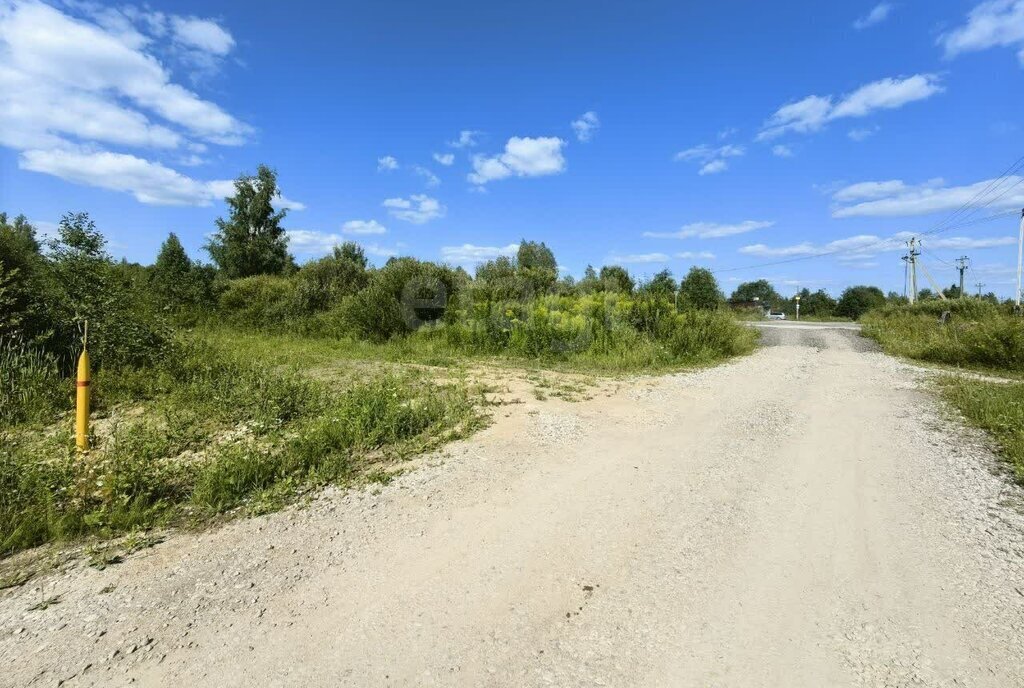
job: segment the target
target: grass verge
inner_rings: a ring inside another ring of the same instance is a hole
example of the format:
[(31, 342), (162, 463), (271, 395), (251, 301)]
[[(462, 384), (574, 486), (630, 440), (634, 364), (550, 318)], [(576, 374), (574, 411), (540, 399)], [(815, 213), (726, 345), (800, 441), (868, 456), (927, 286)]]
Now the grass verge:
[(996, 442), (1001, 454), (1011, 467), (1018, 482), (1024, 483), (1024, 383), (997, 383), (950, 376), (941, 380), (940, 387), (943, 397), (973, 425), (987, 431)]

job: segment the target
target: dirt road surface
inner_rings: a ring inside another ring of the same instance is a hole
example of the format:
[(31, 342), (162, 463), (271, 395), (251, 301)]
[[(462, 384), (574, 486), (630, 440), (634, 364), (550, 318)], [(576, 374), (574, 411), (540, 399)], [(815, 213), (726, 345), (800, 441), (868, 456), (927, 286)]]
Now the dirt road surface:
[[(586, 402), (536, 401), (498, 409), (493, 427), (428, 458), (385, 487), (328, 491), (303, 508), (234, 523), (204, 534), (179, 534), (102, 571), (81, 565), (0, 595), (0, 685), (308, 686), (1024, 686), (1024, 524), (1020, 491), (1001, 476), (983, 438), (950, 420), (926, 386), (926, 374), (874, 351), (856, 332), (816, 325), (764, 327), (764, 347), (754, 355), (711, 370), (624, 382)], [(60, 595), (59, 604), (29, 611), (40, 600)]]

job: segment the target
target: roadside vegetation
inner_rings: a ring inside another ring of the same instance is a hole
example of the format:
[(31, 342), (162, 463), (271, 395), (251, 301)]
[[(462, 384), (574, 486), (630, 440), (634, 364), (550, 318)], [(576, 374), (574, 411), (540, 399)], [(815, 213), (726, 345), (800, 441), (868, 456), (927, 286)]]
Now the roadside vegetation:
[(1014, 314), (1010, 303), (998, 303), (994, 298), (952, 298), (946, 301), (928, 300), (912, 305), (888, 305), (871, 312), (864, 318), (864, 334), (876, 340), (888, 354), (1013, 379), (1007, 383), (969, 376), (949, 376), (942, 379), (939, 386), (944, 397), (968, 422), (989, 432), (1012, 467), (1018, 480), (1024, 481), (1024, 343), (1024, 318)]
[[(298, 266), (288, 253), (273, 171), (261, 166), (255, 175), (241, 177), (207, 248), (213, 264), (192, 261), (175, 235), (168, 236), (152, 266), (113, 260), (102, 234), (85, 212), (64, 215), (55, 236), (43, 243), (27, 219), (0, 214), (0, 555), (56, 540), (111, 535), (159, 526), (206, 523), (226, 513), (270, 510), (314, 486), (382, 476), (387, 463), (470, 433), (486, 423), (487, 390), (464, 374), (468, 366), (483, 363), (601, 373), (649, 372), (712, 363), (753, 350), (756, 333), (735, 320), (711, 272), (695, 267), (680, 283), (665, 271), (640, 284), (621, 266), (589, 267), (580, 281), (559, 274), (555, 256), (544, 243), (523, 240), (516, 255), (485, 262), (472, 275), (460, 268), (400, 256), (374, 269), (357, 243), (342, 243), (329, 256)], [(92, 448), (86, 455), (73, 450), (73, 373), (87, 323), (93, 371)], [(317, 376), (317, 367), (351, 363), (340, 379)]]

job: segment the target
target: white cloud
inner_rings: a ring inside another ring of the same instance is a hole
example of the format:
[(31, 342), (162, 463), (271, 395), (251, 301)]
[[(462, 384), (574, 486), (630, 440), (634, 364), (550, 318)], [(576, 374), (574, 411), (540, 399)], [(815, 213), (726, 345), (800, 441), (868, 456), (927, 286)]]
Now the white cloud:
[[(72, 98), (91, 101), (104, 100), (108, 110), (118, 106), (119, 97), (186, 130), (191, 134), (219, 144), (240, 144), (253, 130), (218, 107), (170, 80), (170, 75), (157, 59), (139, 47), (137, 39), (127, 40), (95, 24), (74, 18), (42, 3), (26, 1), (22, 2), (6, 2), (0, 14), (0, 68), (4, 81), (27, 79), (51, 91), (58, 90)], [(36, 102), (7, 104), (1, 124), (5, 126), (13, 108), (18, 125), (38, 117), (37, 129), (53, 134), (66, 133), (46, 111), (35, 111)], [(146, 117), (136, 109), (137, 116)], [(26, 106), (34, 111), (25, 113)]]
[(794, 153), (790, 147), (782, 144), (778, 144), (772, 147), (772, 154), (777, 157), (786, 158), (793, 157)]
[(374, 220), (364, 221), (366, 220), (350, 220), (342, 224), (342, 234), (360, 235), (383, 234), (387, 232), (387, 228)]
[(938, 42), (943, 47), (948, 58), (955, 57), (963, 53), (983, 50), (995, 47), (1012, 47), (1020, 49), (1018, 56), (1024, 66), (1024, 0), (989, 0), (978, 5), (970, 11), (965, 24), (939, 37)]
[(733, 136), (737, 134), (740, 131), (734, 127), (728, 127), (720, 131), (719, 131), (717, 135), (719, 140), (724, 140)]
[(377, 163), (377, 171), (392, 171), (399, 168), (399, 164), (396, 158), (390, 155), (389, 155), (378, 158)]
[(744, 155), (745, 149), (741, 146), (730, 144), (719, 147), (708, 146), (707, 144), (702, 144), (679, 152), (673, 157), (677, 161), (684, 161), (695, 160), (701, 162), (707, 162), (719, 158), (737, 157)]
[(372, 244), (361, 245), (366, 254), (377, 257), (388, 258), (394, 257), (399, 255), (397, 250), (374, 243)]
[(502, 256), (514, 256), (518, 250), (519, 245), (514, 243), (502, 247), (480, 246), (467, 243), (460, 246), (446, 246), (441, 248), (441, 257), (447, 262), (455, 264), (478, 264)]
[(868, 14), (857, 19), (853, 24), (856, 29), (861, 30), (882, 22), (888, 18), (894, 8), (893, 4), (886, 2), (882, 2), (874, 7)]
[(586, 142), (590, 141), (600, 126), (600, 121), (596, 113), (592, 111), (588, 111), (575, 120), (570, 123), (577, 137), (580, 142)]
[(222, 56), (227, 54), (235, 47), (235, 42), (230, 33), (214, 21), (207, 19), (174, 16), (170, 19), (175, 41), (185, 46), (213, 54)]
[(316, 256), (328, 254), (336, 246), (341, 244), (346, 240), (341, 235), (333, 233), (325, 233), (314, 231), (293, 229), (287, 231), (289, 250), (295, 254), (301, 256)]
[(729, 144), (718, 147), (702, 144), (679, 152), (673, 158), (677, 161), (696, 161), (701, 164), (698, 174), (702, 176), (712, 174), (720, 173), (728, 168), (727, 158), (745, 155), (745, 149), (741, 146)]
[(440, 204), (437, 200), (423, 194), (414, 194), (407, 198), (394, 198), (386, 199), (382, 204), (392, 216), (398, 219), (416, 224), (423, 224), (431, 220), (443, 217), (446, 212), (446, 207)]
[(609, 255), (605, 263), (614, 264), (634, 264), (663, 263), (667, 262), (671, 259), (667, 254), (661, 253), (649, 253), (645, 254)]
[(716, 257), (714, 253), (706, 251), (695, 252), (689, 251), (682, 252), (674, 253), (674, 257), (680, 259), (701, 259), (710, 260)]
[(473, 147), (477, 145), (477, 138), (481, 132), (472, 130), (461, 130), (458, 139), (449, 142), (448, 146), (459, 149)]
[[(216, 199), (223, 199), (235, 194), (234, 180), (215, 180), (204, 184), (210, 191)], [(287, 209), (290, 210), (303, 210), (307, 207), (303, 203), (289, 199), (279, 192), (277, 198), (272, 201), (272, 206), (277, 210)], [(196, 205), (209, 205), (204, 201), (203, 203), (193, 203)]]
[(130, 155), (107, 152), (93, 153), (57, 149), (49, 151), (32, 150), (22, 153), (18, 166), (23, 169), (50, 174), (73, 183), (94, 186), (114, 191), (131, 192), (139, 202), (157, 205), (210, 205), (224, 187), (218, 187), (217, 182), (205, 183), (190, 178), (160, 164)]
[(955, 210), (966, 204), (993, 200), (989, 208), (993, 210), (1024, 205), (1024, 177), (1010, 176), (999, 180), (985, 180), (962, 186), (946, 186), (942, 179), (934, 179), (918, 185), (909, 185), (900, 180), (892, 180), (880, 182), (864, 182), (845, 187), (834, 193), (833, 199), (837, 204), (832, 211), (833, 218), (859, 217), (890, 217), (924, 215)]
[(854, 128), (848, 132), (848, 137), (852, 140), (859, 142), (867, 139), (872, 136), (881, 129), (877, 125), (873, 127), (866, 127)]
[(801, 100), (783, 106), (767, 121), (757, 136), (757, 140), (762, 141), (775, 138), (788, 132), (807, 133), (818, 131), (828, 123), (838, 119), (864, 117), (878, 110), (895, 109), (912, 102), (928, 98), (944, 90), (937, 75), (931, 74), (919, 74), (904, 78), (886, 78), (862, 86), (836, 100), (833, 96), (809, 96)]
[(728, 163), (723, 159), (717, 159), (703, 165), (700, 169), (698, 173), (701, 176), (712, 174), (716, 174), (725, 171), (728, 167)]
[[(773, 258), (782, 258), (837, 254), (836, 258), (841, 261), (862, 261), (884, 252), (906, 251), (906, 243), (914, 234), (910, 232), (899, 232), (888, 237), (881, 237), (874, 235), (858, 235), (821, 244), (806, 242), (780, 247), (770, 247), (764, 244), (757, 244), (740, 247), (739, 253), (760, 257)], [(971, 249), (983, 249), (1016, 244), (1016, 237), (978, 238), (957, 237), (933, 238), (925, 237), (924, 244), (925, 248), (962, 250)]]
[[(289, 241), (289, 250), (297, 256), (308, 257), (322, 256), (330, 253), (333, 249), (346, 241), (345, 237), (336, 233), (328, 233), (306, 230), (287, 230)], [(372, 242), (372, 244), (360, 244), (366, 254), (377, 257), (388, 258), (399, 255), (395, 249), (384, 247)]]
[(455, 156), (451, 153), (440, 154), (438, 153), (433, 153), (433, 159), (440, 164), (444, 166), (451, 166), (454, 162)]
[(479, 185), (512, 176), (529, 177), (550, 175), (564, 172), (567, 164), (561, 150), (566, 142), (556, 137), (511, 137), (506, 144), (504, 153), (494, 157), (474, 156), (473, 161), (474, 171), (467, 176), (471, 183)]
[(417, 175), (423, 177), (428, 188), (429, 187), (435, 187), (441, 185), (441, 180), (433, 172), (426, 168), (421, 166), (416, 166), (412, 169)]
[(198, 54), (220, 59), (235, 45), (231, 35), (210, 20), (143, 11), (132, 7), (105, 7), (83, 2), (66, 2), (61, 9), (32, 0), (0, 0), (0, 145), (21, 151), (20, 168), (50, 174), (75, 183), (131, 193), (143, 203), (209, 205), (217, 195), (221, 181), (201, 182), (139, 155), (105, 151), (103, 144), (145, 149), (189, 151), (172, 157), (185, 167), (200, 164), (208, 146), (200, 141), (224, 145), (241, 145), (253, 132), (251, 127), (172, 80), (170, 71), (156, 55), (193, 65)]
[(671, 238), (675, 239), (694, 238), (718, 238), (736, 235), (770, 227), (776, 223), (769, 221), (758, 221), (748, 220), (743, 222), (734, 224), (724, 224), (705, 222), (698, 222), (685, 225), (675, 232), (644, 232), (642, 236), (650, 238)]

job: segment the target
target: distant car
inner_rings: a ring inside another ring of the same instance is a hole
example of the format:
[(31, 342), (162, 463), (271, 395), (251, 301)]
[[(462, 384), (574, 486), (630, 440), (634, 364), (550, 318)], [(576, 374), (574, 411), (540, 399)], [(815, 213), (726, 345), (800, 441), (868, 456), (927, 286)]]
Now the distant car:
[(778, 313), (768, 312), (765, 317), (770, 320), (785, 320), (786, 318), (785, 313)]

